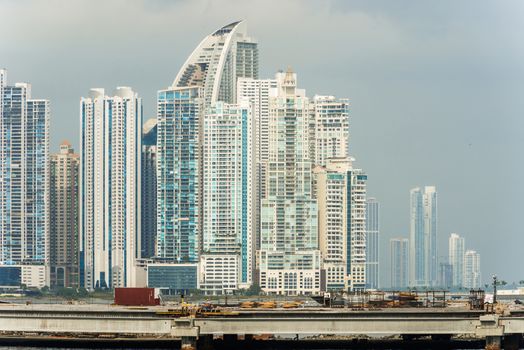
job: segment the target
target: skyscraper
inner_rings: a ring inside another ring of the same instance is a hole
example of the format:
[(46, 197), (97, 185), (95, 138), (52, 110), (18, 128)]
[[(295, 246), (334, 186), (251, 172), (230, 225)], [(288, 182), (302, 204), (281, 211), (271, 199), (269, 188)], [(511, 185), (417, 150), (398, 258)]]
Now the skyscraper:
[(158, 102), (157, 178), (157, 234), (156, 257), (162, 260), (175, 263), (197, 263), (200, 249), (199, 242), (201, 230), (200, 224), (201, 208), (200, 180), (201, 166), (201, 151), (199, 138), (202, 103), (201, 95), (203, 89), (197, 87), (193, 88), (172, 88), (158, 92)]
[(219, 294), (233, 291), (241, 287), (248, 287), (252, 281), (253, 257), (253, 235), (255, 223), (255, 190), (253, 185), (255, 180), (255, 141), (250, 104), (246, 99), (236, 104), (217, 102), (207, 110), (203, 123), (202, 158), (202, 199), (202, 249), (201, 266), (202, 276), (200, 286), (207, 294)]
[(81, 99), (80, 105), (81, 113), (81, 190), (80, 211), (81, 247), (83, 254), (84, 284), (87, 289), (98, 288), (131, 287), (136, 285), (136, 276), (135, 261), (140, 257), (141, 229), (140, 199), (141, 191), (141, 143), (142, 109), (141, 99), (130, 87), (117, 87), (114, 96), (106, 96), (104, 89), (91, 89), (89, 97)]
[(379, 202), (374, 198), (368, 198), (366, 205), (366, 288), (375, 289), (379, 289), (379, 247), (380, 243), (379, 230)]
[(144, 125), (142, 129), (142, 151), (141, 188), (141, 258), (152, 258), (155, 254), (155, 245), (157, 230), (157, 178), (156, 174), (157, 168), (157, 150), (156, 146), (157, 136), (157, 120), (154, 118), (148, 120)]
[(317, 190), (316, 191), (318, 206), (319, 244), (323, 259), (327, 286), (327, 290), (363, 290), (366, 283), (366, 189), (367, 175), (360, 169), (354, 169), (352, 163), (355, 159), (341, 158), (333, 158), (328, 160), (325, 167), (317, 166), (314, 170)]
[(410, 191), (411, 204), (410, 231), (410, 249), (409, 253), (410, 259), (410, 285), (425, 287), (434, 286), (437, 282), (437, 194), (435, 186), (426, 186), (423, 190), (417, 187)]
[[(50, 108), (48, 100), (31, 99), (31, 85), (26, 83), (18, 83), (13, 86), (7, 85), (7, 71), (0, 68), (0, 227), (0, 265), (7, 266), (22, 265), (16, 272), (21, 283), (41, 287), (49, 283), (47, 266), (49, 261), (48, 251), (49, 241), (49, 129)], [(20, 278), (21, 270), (33, 270), (39, 278), (29, 281)]]
[(52, 154), (50, 159), (50, 268), (51, 286), (79, 288), (79, 229), (78, 225), (79, 215), (78, 201), (79, 197), (79, 155), (75, 153), (70, 143), (66, 141), (60, 145), (60, 153)]
[(261, 288), (268, 293), (285, 294), (303, 294), (321, 291), (321, 269), (320, 252), (318, 246), (318, 231), (317, 204), (312, 191), (312, 171), (313, 161), (310, 157), (309, 148), (309, 103), (304, 90), (297, 89), (296, 74), (289, 70), (285, 73), (276, 73), (278, 88), (270, 98), (269, 123), (269, 160), (267, 164), (266, 194), (261, 203), (261, 243), (257, 261)]
[(481, 281), (480, 258), (480, 254), (473, 250), (469, 250), (465, 252), (464, 259), (464, 275), (463, 279), (465, 288), (476, 289), (481, 287)]
[(269, 158), (269, 101), (270, 91), (277, 88), (277, 81), (273, 79), (238, 78), (237, 85), (237, 101), (248, 100), (252, 108), (252, 112), (253, 126), (255, 130), (254, 158), (254, 164), (256, 168), (256, 177), (253, 185), (255, 192), (255, 211), (254, 242), (256, 250), (260, 248), (260, 207), (261, 199), (265, 197), (267, 188), (266, 181), (267, 170), (266, 168)]
[(239, 21), (225, 26), (204, 38), (184, 63), (173, 82), (172, 87), (191, 87), (198, 86), (203, 88), (202, 97), (205, 109), (213, 103), (219, 101), (230, 103), (236, 102), (237, 88), (237, 78), (244, 77), (258, 79), (258, 44), (248, 36), (245, 22)]
[(459, 288), (463, 286), (464, 267), (465, 249), (465, 239), (457, 234), (456, 233), (452, 233), (449, 238), (449, 262), (452, 267), (452, 286), (455, 287), (459, 287)]
[(453, 268), (451, 264), (449, 263), (444, 262), (440, 262), (439, 265), (439, 272), (438, 287), (448, 289), (452, 287), (453, 285)]
[(394, 238), (390, 240), (390, 260), (391, 274), (390, 272), (391, 280), (391, 288), (400, 290), (408, 287), (409, 267), (409, 252), (408, 239), (402, 238)]
[(157, 114), (158, 125), (157, 174), (157, 201), (158, 220), (157, 225), (157, 245), (156, 258), (175, 263), (188, 262), (197, 264), (202, 248), (202, 233), (203, 157), (202, 153), (203, 141), (203, 124), (206, 111), (217, 102), (235, 103), (237, 96), (237, 77), (258, 78), (258, 52), (257, 43), (248, 36), (244, 22), (235, 22), (219, 29), (206, 37), (191, 54), (183, 65), (170, 88), (159, 91)]
[(309, 128), (312, 132), (310, 137), (311, 143), (312, 158), (315, 165), (325, 166), (328, 160), (334, 158), (343, 158), (349, 156), (349, 99), (337, 99), (333, 96), (325, 96), (315, 95), (311, 106), (312, 128)]

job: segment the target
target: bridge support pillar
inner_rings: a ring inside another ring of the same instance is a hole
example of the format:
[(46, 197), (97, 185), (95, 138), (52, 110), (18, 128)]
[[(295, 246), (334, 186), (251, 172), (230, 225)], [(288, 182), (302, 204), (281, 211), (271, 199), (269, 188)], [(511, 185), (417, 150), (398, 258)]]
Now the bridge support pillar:
[(223, 336), (223, 340), (225, 344), (230, 344), (235, 343), (238, 339), (236, 334), (224, 334)]
[(504, 348), (504, 350), (518, 350), (521, 336), (518, 334), (511, 334), (504, 336), (503, 344)]
[(213, 339), (213, 335), (201, 335), (199, 338), (198, 342), (198, 346), (199, 350), (213, 350), (214, 348)]
[(502, 337), (498, 336), (486, 336), (485, 341), (486, 341), (485, 350), (501, 350), (501, 343)]
[(197, 337), (183, 336), (181, 338), (181, 350), (197, 350)]

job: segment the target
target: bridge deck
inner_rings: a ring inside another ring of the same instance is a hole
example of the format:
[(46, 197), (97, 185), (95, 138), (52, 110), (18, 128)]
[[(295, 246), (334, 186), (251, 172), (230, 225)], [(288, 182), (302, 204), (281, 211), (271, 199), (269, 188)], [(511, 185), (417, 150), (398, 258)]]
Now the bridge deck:
[(105, 305), (0, 305), (0, 331), (6, 334), (13, 333), (64, 334), (72, 336), (83, 334), (123, 334), (144, 336), (149, 335), (164, 337), (197, 337), (201, 335), (244, 334), (272, 334), (276, 335), (299, 334), (332, 334), (343, 335), (406, 334), (449, 335), (466, 334), (482, 336), (501, 336), (505, 334), (524, 333), (524, 316), (517, 314), (499, 318), (497, 315), (486, 315), (482, 312), (455, 308), (386, 309), (378, 310), (352, 311), (347, 309), (310, 309), (232, 310), (230, 315), (206, 317), (189, 317), (175, 318), (157, 312), (167, 310), (167, 307), (137, 308), (121, 307)]

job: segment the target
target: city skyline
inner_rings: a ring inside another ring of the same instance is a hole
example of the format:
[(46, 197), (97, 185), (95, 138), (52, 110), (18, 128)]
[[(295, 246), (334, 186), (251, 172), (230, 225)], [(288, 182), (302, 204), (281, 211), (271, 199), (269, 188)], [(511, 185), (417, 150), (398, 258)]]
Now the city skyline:
[[(387, 236), (390, 236), (392, 232), (406, 231), (407, 221), (407, 204), (405, 191), (417, 183), (434, 183), (439, 190), (439, 198), (447, 201), (446, 203), (440, 202), (439, 210), (441, 239), (439, 243), (441, 249), (445, 243), (448, 232), (464, 232), (464, 236), (471, 240), (472, 236), (479, 240), (479, 244), (475, 244), (481, 252), (489, 246), (500, 244), (499, 242), (491, 242), (488, 232), (494, 232), (493, 227), (490, 231), (488, 224), (486, 228), (482, 228), (480, 223), (476, 223), (476, 221), (483, 221), (482, 218), (487, 217), (485, 210), (486, 206), (479, 199), (479, 195), (472, 195), (472, 190), (476, 187), (469, 184), (469, 178), (466, 176), (467, 172), (448, 186), (443, 185), (440, 181), (444, 181), (446, 177), (441, 177), (442, 180), (438, 180), (438, 176), (434, 175), (424, 176), (424, 174), (429, 175), (425, 171), (415, 172), (408, 176), (412, 177), (410, 181), (403, 180), (399, 186), (394, 177), (386, 181), (383, 176), (381, 180), (377, 178), (381, 172), (376, 170), (383, 166), (378, 162), (374, 163), (372, 156), (371, 158), (364, 152), (355, 152), (358, 154), (359, 164), (367, 170), (372, 176), (369, 184), (370, 194), (379, 197), (383, 208), (383, 212), (385, 216), (383, 226), (388, 228)], [(365, 116), (357, 112), (359, 107), (354, 108), (358, 108), (352, 112), (352, 120), (357, 124), (353, 128), (355, 137), (351, 144), (357, 149), (363, 150), (366, 143), (362, 143), (362, 138), (369, 133), (366, 129), (358, 128), (359, 122), (361, 127)], [(17, 67), (16, 63), (12, 64), (8, 62), (4, 63), (10, 71), (12, 76), (17, 78), (12, 80), (22, 80), (18, 78), (20, 77), (31, 82), (40, 89), (45, 85), (35, 83), (39, 80), (33, 79), (32, 75), (19, 68), (11, 68)], [(488, 266), (490, 270), (486, 271), (485, 276), (497, 271), (501, 276), (502, 265), (495, 258), (491, 258), (487, 253), (482, 256), (488, 261), (483, 260), (483, 267)], [(357, 94), (344, 92), (340, 92), (336, 89), (332, 92), (342, 96), (348, 96), (354, 105), (357, 100), (358, 102), (357, 106), (362, 106), (364, 100), (358, 98), (358, 88), (352, 87), (353, 90), (357, 91)], [(60, 99), (56, 99), (44, 93), (44, 90), (37, 90), (39, 96), (44, 96), (51, 99), (51, 106), (60, 112), (61, 106)], [(502, 241), (509, 238), (519, 239), (512, 228), (508, 230), (501, 228), (500, 236)], [(167, 84), (171, 79), (174, 72), (171, 72), (162, 80), (155, 78), (154, 85), (157, 87), (152, 91), (155, 91), (162, 86)], [(307, 70), (298, 69), (305, 84), (313, 79), (315, 74)], [(114, 86), (121, 82), (114, 81), (107, 84), (103, 81), (90, 84), (86, 81), (85, 86), (83, 91), (90, 87), (99, 85)], [(140, 88), (139, 84), (130, 84), (141, 96), (151, 94), (150, 89), (146, 89)], [(394, 185), (402, 188), (403, 193), (395, 195), (394, 191), (384, 190), (384, 187), (391, 186), (391, 182), (396, 184)], [(58, 120), (66, 120), (63, 112), (57, 116), (53, 113), (53, 121), (52, 125), (56, 125)], [(75, 137), (69, 137), (69, 134), (52, 132), (57, 139), (70, 138), (74, 141)], [(187, 54), (186, 50), (181, 48), (176, 50), (176, 56), (179, 60)], [(476, 211), (470, 210), (464, 212), (457, 209), (466, 205), (466, 204), (478, 209)], [(259, 29), (250, 31), (260, 39), (264, 35), (264, 31)], [(515, 271), (504, 279), (517, 280), (520, 278)], [(393, 207), (392, 203), (401, 203), (398, 210), (388, 210)], [(52, 140), (51, 145), (52, 149), (57, 147), (58, 143), (56, 140)], [(492, 161), (500, 164), (500, 158), (495, 157), (491, 157)], [(148, 110), (154, 109), (154, 103), (148, 103)], [(290, 62), (294, 65), (301, 65), (301, 60), (295, 60), (297, 63)], [(79, 94), (73, 98), (73, 102), (78, 101), (78, 97), (83, 94)], [(479, 144), (478, 140), (474, 140), (472, 147)], [(513, 255), (510, 250), (507, 258), (511, 259)], [(412, 157), (412, 162), (418, 161), (420, 158)], [(393, 15), (386, 12), (395, 20), (395, 14), (393, 10)], [(216, 20), (217, 23), (228, 22), (223, 20)], [(476, 152), (472, 159), (473, 162), (478, 155)], [(269, 45), (268, 40), (264, 40), (265, 46)], [(506, 220), (498, 220), (498, 222), (506, 223)], [(294, 61), (291, 59), (286, 59), (280, 61)], [(459, 190), (464, 191), (464, 194), (459, 194)], [(462, 213), (461, 215), (455, 214), (454, 211)], [(217, 24), (209, 27), (219, 27)], [(118, 74), (112, 79), (118, 79)], [(434, 176), (436, 176), (437, 180), (433, 182)], [(70, 111), (69, 114), (76, 115), (72, 112)], [(443, 213), (443, 210), (447, 211), (447, 214)], [(203, 34), (199, 32), (197, 36)], [(417, 180), (412, 178), (417, 176)], [(441, 252), (446, 250), (439, 249)], [(277, 67), (281, 69), (286, 67)], [(516, 190), (521, 188), (517, 186)], [(75, 136), (76, 132), (71, 135)], [(402, 170), (400, 173), (405, 174)], [(458, 185), (462, 184), (462, 188)], [(163, 83), (164, 79), (167, 82)], [(496, 210), (495, 214), (499, 213)], [(11, 51), (4, 51), (8, 53)], [(58, 126), (51, 126), (55, 128)], [(511, 213), (512, 208), (508, 214)], [(515, 176), (514, 174), (509, 176)], [(404, 183), (404, 186), (400, 185)], [(262, 54), (267, 55), (267, 53)]]

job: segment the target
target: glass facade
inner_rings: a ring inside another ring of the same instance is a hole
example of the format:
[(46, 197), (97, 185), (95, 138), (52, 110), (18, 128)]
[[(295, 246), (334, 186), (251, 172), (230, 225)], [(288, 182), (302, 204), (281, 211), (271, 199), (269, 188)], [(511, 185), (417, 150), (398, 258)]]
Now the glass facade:
[(235, 255), (239, 257), (240, 263), (240, 278), (239, 283), (251, 283), (252, 256), (252, 238), (255, 224), (254, 209), (254, 199), (253, 178), (255, 170), (253, 165), (254, 157), (254, 131), (252, 127), (250, 104), (246, 101), (236, 104), (229, 104), (218, 102), (208, 109), (203, 122), (203, 189), (203, 199), (202, 203), (203, 211), (203, 231), (202, 254), (208, 254)]
[(435, 186), (427, 186), (423, 189), (417, 188), (412, 189), (410, 193), (411, 203), (410, 238), (410, 286), (416, 286), (428, 287), (437, 285), (437, 220), (437, 194)]
[(182, 264), (178, 265), (164, 264), (149, 264), (147, 270), (147, 287), (154, 288), (167, 289), (173, 292), (187, 292), (198, 288), (198, 268), (196, 264)]
[(156, 257), (169, 261), (198, 263), (200, 225), (200, 184), (201, 153), (199, 140), (202, 105), (201, 88), (173, 88), (158, 92), (158, 111), (157, 120), (158, 124), (157, 155), (157, 240)]

